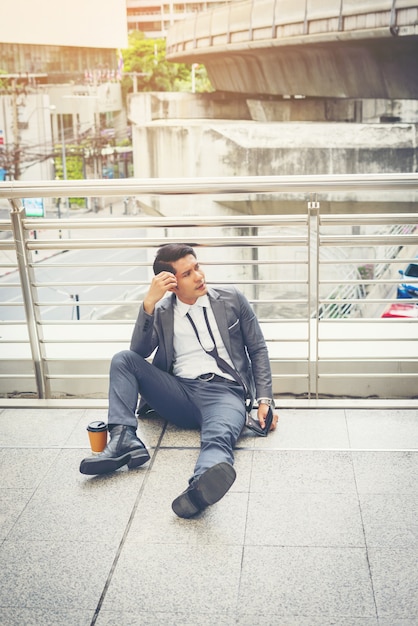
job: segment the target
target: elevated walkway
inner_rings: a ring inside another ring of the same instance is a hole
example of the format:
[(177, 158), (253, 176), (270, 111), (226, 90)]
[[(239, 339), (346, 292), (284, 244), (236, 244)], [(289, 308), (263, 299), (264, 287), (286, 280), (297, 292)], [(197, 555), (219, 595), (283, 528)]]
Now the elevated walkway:
[[(0, 196), (11, 199), (13, 227), (5, 220), (0, 225), (15, 238), (1, 240), (0, 251), (18, 255), (6, 265), (22, 292), (21, 302), (10, 295), (7, 277), (2, 280), (3, 308), (27, 313), (20, 322), (9, 318), (2, 321), (1, 382), (8, 393), (18, 384), (24, 392), (32, 384), (34, 397), (0, 399), (0, 626), (115, 626), (278, 626), (409, 626), (418, 622), (416, 567), (418, 560), (418, 413), (416, 396), (416, 354), (417, 320), (324, 319), (318, 314), (325, 305), (336, 311), (348, 305), (340, 292), (329, 298), (330, 289), (341, 284), (341, 272), (331, 279), (322, 275), (331, 257), (319, 259), (318, 250), (355, 247), (356, 254), (345, 262), (364, 263), (364, 251), (373, 248), (372, 267), (403, 267), (417, 241), (415, 229), (417, 174), (386, 177), (313, 177), (202, 180), (54, 181), (0, 183)], [(150, 259), (160, 242), (190, 239), (199, 245), (199, 255), (226, 280), (246, 288), (264, 323), (280, 324), (283, 335), (267, 337), (272, 351), (282, 342), (282, 348), (272, 360), (279, 417), (278, 429), (264, 440), (244, 431), (236, 449), (237, 480), (223, 500), (193, 520), (178, 519), (171, 510), (171, 502), (186, 486), (200, 446), (198, 431), (182, 431), (158, 419), (142, 419), (137, 430), (151, 452), (151, 461), (140, 469), (91, 478), (79, 474), (79, 462), (90, 453), (85, 426), (95, 419), (107, 420), (106, 397), (87, 398), (108, 375), (105, 359), (121, 340), (125, 346), (133, 320), (120, 314), (127, 302), (112, 290), (125, 286), (133, 290), (148, 282)], [(21, 197), (53, 198), (61, 195), (122, 196), (170, 200), (173, 216), (49, 220), (41, 221), (22, 216)], [(321, 201), (336, 204), (340, 193), (410, 197), (411, 213), (321, 213)], [(232, 197), (249, 206), (264, 199), (277, 209), (288, 193), (306, 205), (299, 213), (266, 215), (224, 215), (213, 210)], [(356, 307), (388, 305), (398, 280), (387, 275), (369, 273), (344, 285), (374, 288), (372, 303), (356, 297), (347, 303)], [(58, 310), (75, 308), (68, 296), (76, 287), (88, 290), (81, 306), (120, 307), (116, 320), (63, 320)], [(314, 399), (330, 385), (334, 394), (362, 394), (361, 385), (379, 382), (385, 400), (362, 398)], [(362, 346), (373, 346), (376, 367), (389, 370), (374, 374), (356, 350), (356, 332)], [(51, 257), (38, 264), (35, 255), (66, 251), (56, 269)], [(283, 317), (283, 308), (304, 306), (303, 318)], [(134, 260), (109, 257), (119, 247), (136, 252)], [(303, 398), (280, 396), (296, 380)], [(51, 397), (67, 383), (77, 398)], [(381, 233), (375, 226), (399, 224), (402, 232)], [(189, 195), (192, 209), (178, 218), (179, 203), (186, 207)], [(70, 349), (79, 350), (76, 369), (71, 367)], [(54, 237), (34, 237), (41, 224)], [(305, 325), (305, 333), (288, 334), (298, 323)], [(81, 261), (78, 254), (84, 250), (98, 255)], [(82, 367), (87, 355), (100, 367)], [(303, 373), (288, 370), (292, 361), (304, 368)], [(89, 273), (98, 268), (106, 272), (104, 279)], [(395, 254), (401, 246), (408, 255), (399, 260)], [(99, 282), (105, 295), (90, 292)], [(24, 372), (23, 350), (32, 372)], [(203, 205), (211, 216), (195, 215)], [(304, 252), (289, 258), (293, 246)], [(108, 331), (105, 345), (96, 335)], [(52, 321), (44, 317), (55, 306)], [(332, 344), (339, 352), (328, 358)], [(62, 369), (57, 372), (57, 357), (62, 359)], [(119, 272), (109, 280), (112, 266)], [(290, 291), (297, 285), (303, 296)], [(397, 397), (389, 398), (389, 384)], [(60, 297), (51, 301), (54, 288)]]
[(418, 8), (414, 0), (380, 0), (376, 2), (329, 0), (317, 3), (306, 0), (248, 0), (244, 2), (234, 2), (210, 11), (197, 13), (193, 18), (178, 22), (170, 28), (167, 39), (167, 57), (174, 62), (204, 63), (212, 84), (217, 91), (269, 96), (300, 95), (311, 97), (409, 99), (418, 97), (418, 85), (416, 78), (418, 67)]
[(157, 420), (141, 420), (138, 431), (153, 455), (149, 464), (135, 471), (120, 470), (112, 476), (84, 477), (78, 471), (80, 460), (89, 454), (86, 426), (91, 420), (106, 419), (106, 410), (60, 409), (0, 409), (0, 622), (2, 626), (40, 625), (45, 626), (161, 626), (278, 626), (411, 626), (418, 623), (418, 592), (416, 582), (418, 555), (418, 449), (418, 410), (359, 410), (354, 404), (344, 409), (279, 409), (278, 429), (265, 440), (243, 433), (236, 452), (237, 481), (222, 500), (194, 520), (180, 520), (171, 510), (171, 501), (185, 488), (198, 452), (199, 437), (196, 431), (181, 431)]

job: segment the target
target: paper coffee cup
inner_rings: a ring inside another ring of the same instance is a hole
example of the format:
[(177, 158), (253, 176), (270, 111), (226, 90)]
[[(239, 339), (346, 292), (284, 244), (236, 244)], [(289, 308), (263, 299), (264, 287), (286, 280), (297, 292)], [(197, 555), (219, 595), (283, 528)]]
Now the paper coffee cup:
[(107, 444), (107, 435), (108, 431), (106, 422), (101, 421), (95, 421), (90, 423), (87, 427), (90, 443), (91, 450), (96, 453), (101, 452), (104, 450)]

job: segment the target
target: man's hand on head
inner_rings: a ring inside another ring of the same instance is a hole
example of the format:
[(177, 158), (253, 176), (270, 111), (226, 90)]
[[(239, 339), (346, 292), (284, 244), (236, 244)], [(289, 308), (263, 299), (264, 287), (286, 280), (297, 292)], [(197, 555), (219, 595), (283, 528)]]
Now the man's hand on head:
[(143, 304), (145, 312), (151, 315), (154, 311), (156, 303), (164, 297), (167, 292), (175, 291), (177, 284), (177, 280), (174, 274), (168, 271), (163, 271), (153, 277), (152, 281), (147, 294), (144, 299)]

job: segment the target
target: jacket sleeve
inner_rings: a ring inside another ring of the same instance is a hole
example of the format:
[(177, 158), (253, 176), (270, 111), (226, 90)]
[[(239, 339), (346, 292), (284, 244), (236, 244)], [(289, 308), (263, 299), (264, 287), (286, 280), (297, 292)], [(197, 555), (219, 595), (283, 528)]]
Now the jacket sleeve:
[(130, 349), (146, 359), (152, 353), (159, 344), (158, 335), (154, 323), (154, 315), (150, 315), (145, 312), (142, 304), (141, 304), (138, 315), (133, 332), (130, 345)]
[(273, 398), (272, 380), (269, 356), (267, 347), (260, 325), (252, 307), (245, 296), (238, 291), (238, 295), (240, 302), (240, 317), (241, 331), (251, 365), (252, 373), (255, 385), (255, 398), (264, 397)]

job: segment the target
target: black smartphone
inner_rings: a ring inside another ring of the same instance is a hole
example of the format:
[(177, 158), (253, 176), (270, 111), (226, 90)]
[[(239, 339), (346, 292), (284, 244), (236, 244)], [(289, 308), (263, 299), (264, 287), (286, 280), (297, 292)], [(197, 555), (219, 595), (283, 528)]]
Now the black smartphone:
[(258, 420), (257, 415), (257, 409), (253, 409), (250, 413), (247, 413), (247, 416), (245, 426), (260, 436), (267, 436), (269, 432), (272, 423), (273, 417), (273, 412), (270, 406), (265, 421), (265, 426), (266, 427), (262, 428)]

